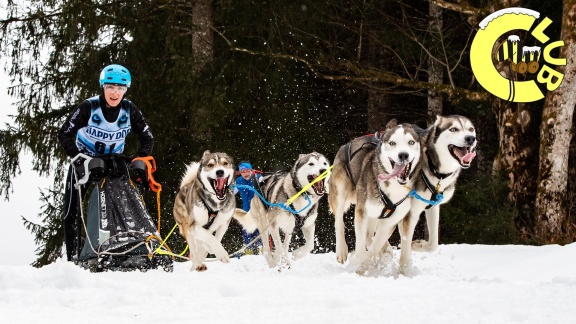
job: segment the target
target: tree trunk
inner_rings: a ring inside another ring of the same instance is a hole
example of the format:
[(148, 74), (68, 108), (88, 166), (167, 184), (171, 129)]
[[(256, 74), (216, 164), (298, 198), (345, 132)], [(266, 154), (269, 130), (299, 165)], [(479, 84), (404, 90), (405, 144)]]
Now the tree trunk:
[[(393, 113), (390, 101), (392, 95), (382, 90), (372, 89), (367, 90), (368, 95), (367, 102), (367, 130), (370, 134), (384, 129), (390, 118)], [(377, 66), (384, 70), (388, 70), (388, 65), (381, 50), (380, 44), (375, 43), (368, 38), (364, 39), (362, 33), (363, 31), (361, 23), (358, 29), (359, 36), (358, 57), (360, 59), (362, 56), (360, 52), (364, 46), (364, 52), (367, 52), (366, 58)]]
[[(514, 103), (494, 97), (490, 100), (495, 117), (499, 142), (498, 151), (493, 162), (493, 174), (502, 174), (506, 177), (510, 191), (508, 199), (515, 205), (517, 213), (515, 221), (517, 227), (524, 237), (530, 236), (533, 232), (533, 213), (536, 187), (536, 183), (534, 175), (537, 171), (536, 167), (538, 146), (537, 126), (525, 104)], [(513, 0), (493, 4), (492, 12), (505, 8), (521, 6), (521, 1)], [(500, 74), (507, 78), (513, 78), (508, 63), (497, 63), (496, 67)], [(525, 32), (516, 31), (513, 33), (523, 39), (527, 37)], [(507, 40), (508, 34), (501, 36), (500, 41)], [(496, 43), (493, 50), (497, 50)]]
[(576, 0), (563, 0), (562, 37), (564, 44), (560, 51), (560, 57), (567, 58), (567, 66), (558, 66), (557, 71), (564, 73), (564, 79), (560, 86), (554, 91), (547, 93), (540, 128), (540, 159), (538, 177), (538, 186), (536, 200), (536, 237), (542, 243), (566, 243), (570, 241), (566, 232), (568, 216), (567, 186), (568, 182), (568, 159), (572, 133), (573, 114), (576, 103), (576, 53), (576, 35), (574, 31), (576, 24)]
[(367, 120), (368, 132), (372, 133), (380, 130), (384, 130), (386, 125), (388, 122), (388, 118), (385, 112), (387, 109), (388, 97), (389, 95), (381, 91), (373, 90), (368, 90), (367, 114), (368, 118)]
[(525, 105), (510, 102), (493, 97), (492, 104), (498, 130), (499, 148), (493, 164), (493, 174), (502, 174), (507, 178), (510, 191), (508, 199), (516, 205), (517, 214), (516, 221), (516, 226), (525, 237), (530, 236), (533, 231), (533, 211), (536, 187), (535, 175), (537, 171), (537, 153), (538, 149), (537, 126), (532, 120), (530, 111), (526, 109)]
[[(193, 26), (192, 35), (192, 71), (194, 75), (198, 75), (206, 65), (212, 61), (214, 56), (214, 37), (212, 28), (213, 24), (213, 14), (214, 12), (212, 0), (194, 0), (192, 4), (192, 22)], [(198, 130), (197, 120), (205, 120), (212, 113), (208, 107), (203, 107), (191, 112), (190, 127)], [(211, 128), (198, 131), (194, 135), (198, 141), (210, 142), (213, 137)]]
[[(568, 200), (569, 204), (568, 217), (568, 226), (567, 233), (572, 237), (570, 241), (575, 242), (576, 240), (576, 139), (573, 135), (569, 152), (569, 170), (568, 193)], [(573, 124), (572, 131), (574, 132), (575, 128)]]
[(214, 56), (214, 36), (211, 27), (213, 24), (213, 7), (212, 0), (195, 0), (193, 4), (192, 13), (192, 22), (193, 26), (192, 39), (192, 52), (194, 60), (193, 68), (193, 72), (197, 73), (208, 63), (212, 61)]
[[(432, 125), (435, 121), (437, 115), (441, 115), (443, 110), (443, 99), (441, 95), (434, 91), (428, 91), (428, 117), (427, 119), (428, 125)], [(438, 36), (433, 38), (441, 37), (441, 30), (443, 26), (442, 13), (442, 9), (431, 3), (429, 5), (429, 27), (431, 34)], [(430, 56), (428, 59), (428, 82), (434, 84), (443, 84), (443, 68), (442, 64)]]

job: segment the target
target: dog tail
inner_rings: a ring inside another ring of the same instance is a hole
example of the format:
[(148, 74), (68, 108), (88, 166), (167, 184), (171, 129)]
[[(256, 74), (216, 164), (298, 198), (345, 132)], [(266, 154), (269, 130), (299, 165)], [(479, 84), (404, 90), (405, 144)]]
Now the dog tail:
[(197, 176), (200, 165), (201, 164), (197, 162), (193, 162), (188, 165), (186, 170), (183, 176), (180, 184), (180, 188), (181, 188), (192, 182), (197, 179)]
[(258, 227), (258, 223), (251, 213), (243, 210), (239, 208), (235, 208), (234, 215), (233, 213), (233, 218), (237, 220), (247, 232), (254, 232)]

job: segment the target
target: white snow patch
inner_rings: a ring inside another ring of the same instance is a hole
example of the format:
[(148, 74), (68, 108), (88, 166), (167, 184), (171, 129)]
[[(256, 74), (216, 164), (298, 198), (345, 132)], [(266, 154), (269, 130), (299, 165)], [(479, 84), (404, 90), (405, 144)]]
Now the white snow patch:
[[(312, 254), (292, 263), (291, 269), (270, 269), (262, 256), (245, 256), (239, 259), (231, 259), (229, 264), (208, 261), (206, 273), (190, 272), (190, 262), (175, 264), (173, 274), (154, 269), (147, 272), (115, 272), (91, 273), (63, 260), (39, 269), (28, 266), (0, 266), (0, 318), (3, 323), (67, 323), (76, 320), (86, 323), (287, 323), (406, 323), (452, 324), (457, 323), (576, 323), (576, 310), (573, 306), (576, 286), (576, 242), (565, 246), (477, 245), (441, 245), (435, 253), (413, 253), (413, 266), (403, 275), (399, 273), (398, 261), (400, 250), (394, 250), (385, 255), (383, 264), (367, 265), (368, 276), (360, 276), (348, 266), (337, 263), (334, 253)], [(241, 233), (226, 233), (233, 236)]]
[(529, 52), (533, 53), (534, 52), (540, 52), (541, 48), (540, 46), (524, 46), (523, 48), (523, 52), (525, 53)]
[(539, 12), (529, 9), (517, 7), (510, 7), (512, 8), (508, 8), (502, 9), (491, 14), (484, 19), (479, 23), (479, 26), (483, 31), (489, 23), (493, 20), (497, 18), (506, 14), (523, 14), (532, 16), (537, 19), (539, 18), (540, 14)]

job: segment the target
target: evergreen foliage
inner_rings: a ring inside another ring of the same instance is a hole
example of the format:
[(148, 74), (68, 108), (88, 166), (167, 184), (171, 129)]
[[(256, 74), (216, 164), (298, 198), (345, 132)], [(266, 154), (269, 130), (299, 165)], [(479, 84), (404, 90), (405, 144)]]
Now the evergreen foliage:
[(452, 199), (461, 203), (454, 204), (450, 203), (443, 205), (441, 209), (442, 219), (440, 226), (442, 241), (445, 244), (465, 242), (471, 244), (506, 244), (527, 243), (522, 241), (516, 229), (514, 222), (515, 208), (508, 201), (507, 196), (509, 191), (504, 180), (499, 177), (487, 178), (483, 175), (474, 175), (472, 176), (463, 176)]

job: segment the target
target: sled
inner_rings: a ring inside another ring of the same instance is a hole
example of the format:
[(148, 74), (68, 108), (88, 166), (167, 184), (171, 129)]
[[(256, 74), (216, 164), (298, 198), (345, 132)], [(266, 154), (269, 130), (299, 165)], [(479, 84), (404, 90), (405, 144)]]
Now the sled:
[[(167, 250), (160, 237), (159, 228), (154, 223), (143, 201), (142, 192), (147, 190), (148, 184), (155, 192), (159, 186), (150, 175), (155, 169), (154, 158), (146, 157), (152, 164), (141, 158), (131, 160), (121, 155), (111, 155), (92, 157), (80, 154), (72, 160), (76, 177), (76, 187), (79, 197), (80, 212), (76, 221), (75, 249), (73, 259), (76, 264), (93, 272), (112, 271), (126, 271), (156, 269), (160, 267), (170, 273), (173, 269), (172, 258), (167, 255), (157, 254), (158, 249)], [(87, 203), (83, 207), (81, 193), (81, 185), (87, 186)], [(86, 159), (79, 166), (74, 163), (80, 157)]]

